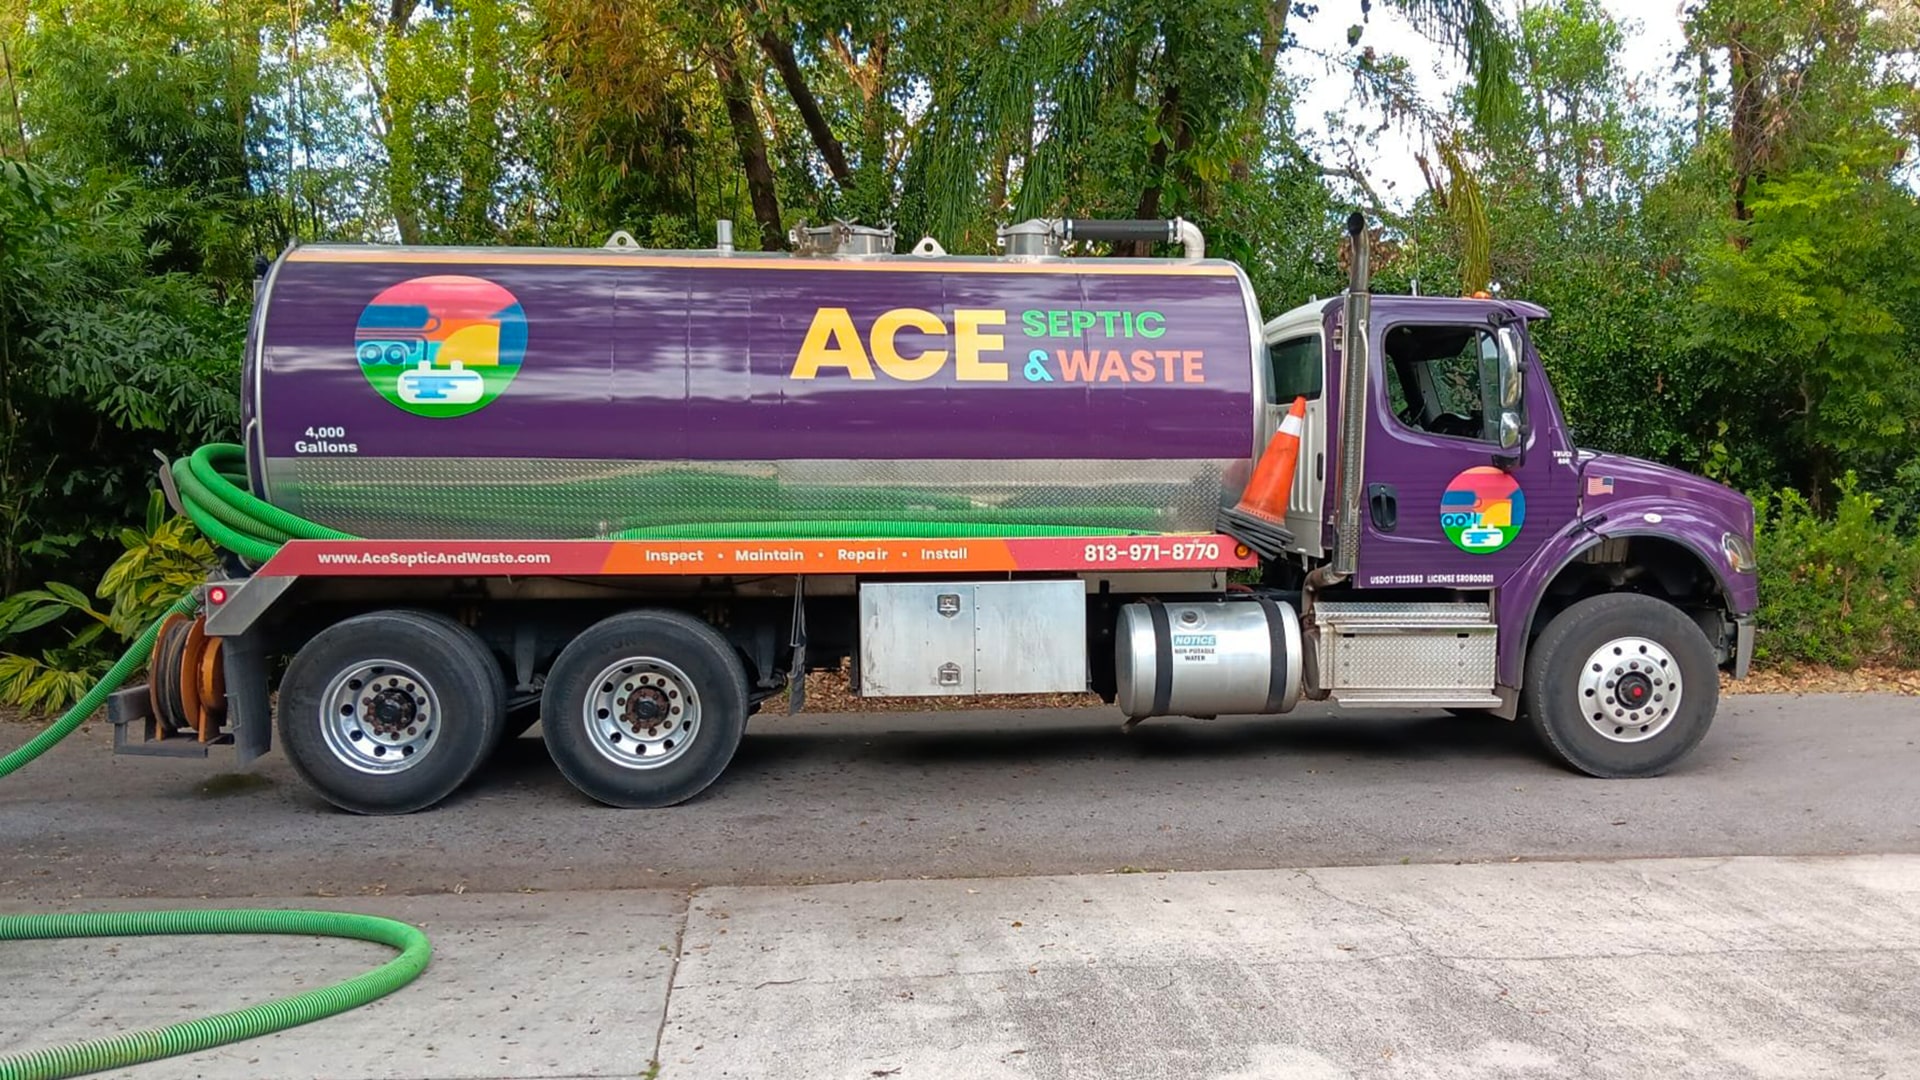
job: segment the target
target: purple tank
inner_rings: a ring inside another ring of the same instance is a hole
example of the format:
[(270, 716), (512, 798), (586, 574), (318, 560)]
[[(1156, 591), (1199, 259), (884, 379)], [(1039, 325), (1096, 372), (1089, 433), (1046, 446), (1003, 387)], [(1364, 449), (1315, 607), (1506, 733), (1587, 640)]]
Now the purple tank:
[(920, 528), (1006, 535), (1052, 531), (1207, 531), (1246, 473), (1265, 384), (1257, 309), (1243, 273), (1221, 261), (780, 256), (539, 249), (447, 249), (319, 246), (294, 249), (274, 267), (258, 296), (244, 407), (254, 485), (283, 508), (365, 536), (538, 538), (587, 536), (878, 535)]

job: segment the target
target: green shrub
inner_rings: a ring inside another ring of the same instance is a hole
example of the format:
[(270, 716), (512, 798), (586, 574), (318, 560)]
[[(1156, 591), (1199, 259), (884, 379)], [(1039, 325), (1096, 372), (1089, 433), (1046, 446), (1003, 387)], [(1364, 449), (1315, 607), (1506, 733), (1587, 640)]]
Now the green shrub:
[(1761, 584), (1756, 659), (1769, 664), (1804, 662), (1852, 668), (1870, 662), (1920, 667), (1920, 539), (1903, 538), (1882, 511), (1882, 499), (1861, 489), (1850, 473), (1841, 484), (1833, 517), (1818, 517), (1799, 493), (1787, 489), (1761, 501), (1757, 550)]
[(176, 600), (202, 581), (215, 560), (215, 551), (187, 518), (169, 517), (159, 492), (151, 495), (144, 529), (128, 528), (121, 531), (122, 554), (106, 569), (94, 596), (109, 603), (103, 612), (79, 588), (53, 581), (41, 589), (19, 591), (0, 603), (0, 673), (0, 703), (15, 706), (33, 715), (59, 712), (80, 699), (106, 672), (122, 648)]

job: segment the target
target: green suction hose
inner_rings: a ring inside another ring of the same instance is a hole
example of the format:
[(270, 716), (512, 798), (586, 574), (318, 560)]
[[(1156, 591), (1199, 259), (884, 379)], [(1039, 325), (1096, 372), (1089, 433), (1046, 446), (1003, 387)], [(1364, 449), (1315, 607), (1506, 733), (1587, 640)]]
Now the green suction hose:
[(248, 489), (244, 448), (234, 444), (213, 443), (201, 447), (188, 456), (173, 463), (172, 473), (185, 512), (209, 539), (250, 562), (266, 562), (288, 539), (356, 539), (350, 534), (314, 523), (257, 498)]
[(623, 540), (714, 540), (909, 539), (914, 540), (987, 539), (1011, 537), (1081, 537), (1121, 535), (1123, 530), (1096, 527), (1022, 524), (1015, 522), (919, 522), (862, 519), (814, 521), (738, 521), (715, 524), (666, 525), (624, 530), (609, 538)]
[(198, 609), (198, 600), (190, 594), (176, 602), (163, 616), (144, 631), (97, 684), (55, 722), (17, 750), (0, 758), (0, 778), (6, 777), (37, 758), (67, 736), (104, 704), (106, 700), (147, 662), (162, 623), (171, 615), (192, 613)]
[(399, 955), (378, 967), (346, 981), (246, 1008), (158, 1028), (0, 1057), (0, 1080), (52, 1080), (132, 1065), (259, 1036), (314, 1021), (363, 1005), (405, 986), (426, 969), (432, 949), (419, 929), (394, 920), (364, 915), (312, 911), (244, 910), (0, 916), (0, 942), (67, 938), (197, 934), (310, 935), (367, 941), (399, 949)]
[[(256, 564), (271, 558), (285, 542), (296, 539), (356, 539), (354, 535), (307, 520), (254, 496), (247, 487), (245, 449), (237, 444), (211, 443), (174, 462), (171, 470), (184, 512), (211, 541)], [(619, 539), (754, 539), (861, 538), (959, 539), (1016, 536), (1061, 537), (1115, 535), (1120, 529), (1068, 526), (1018, 520), (1032, 515), (1032, 510), (1005, 510), (1006, 522), (956, 522), (887, 520), (761, 521), (657, 526), (614, 534)], [(147, 662), (165, 615), (193, 613), (199, 604), (190, 596), (182, 598), (157, 622), (142, 633), (96, 686), (53, 724), (21, 748), (0, 758), (0, 779), (16, 771), (70, 734)]]

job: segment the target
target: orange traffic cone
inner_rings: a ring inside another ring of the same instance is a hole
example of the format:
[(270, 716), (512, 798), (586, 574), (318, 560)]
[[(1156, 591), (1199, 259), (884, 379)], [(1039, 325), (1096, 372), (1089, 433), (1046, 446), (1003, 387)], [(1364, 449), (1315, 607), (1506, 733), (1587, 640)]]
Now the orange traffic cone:
[(1219, 528), (1268, 558), (1276, 558), (1294, 543), (1294, 536), (1284, 525), (1297, 463), (1306, 410), (1306, 398), (1298, 396), (1258, 462), (1238, 504), (1222, 514)]

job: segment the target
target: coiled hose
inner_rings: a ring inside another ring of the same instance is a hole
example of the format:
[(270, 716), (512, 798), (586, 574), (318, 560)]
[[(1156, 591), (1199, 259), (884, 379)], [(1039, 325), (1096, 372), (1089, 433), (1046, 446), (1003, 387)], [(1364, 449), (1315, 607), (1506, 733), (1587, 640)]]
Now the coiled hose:
[[(128, 1066), (269, 1034), (367, 1004), (411, 982), (428, 964), (432, 948), (419, 929), (390, 919), (347, 913), (259, 910), (183, 910), (179, 911), (90, 914), (0, 915), (0, 942), (70, 938), (195, 934), (295, 934), (357, 939), (392, 946), (401, 954), (379, 967), (346, 981), (251, 1007), (164, 1027), (0, 1057), (0, 1080), (50, 1080)], [(164, 617), (196, 612), (199, 602), (191, 595), (182, 598), (140, 635), (97, 685), (55, 722), (22, 747), (0, 758), (0, 778), (19, 770), (71, 733), (147, 662)]]
[(428, 966), (432, 949), (424, 933), (410, 925), (381, 917), (333, 912), (241, 909), (237, 910), (0, 916), (0, 941), (194, 934), (307, 935), (368, 941), (398, 949), (400, 954), (378, 967), (345, 981), (242, 1009), (152, 1029), (0, 1057), (0, 1080), (51, 1080), (132, 1065), (252, 1038), (320, 1019), (366, 1004), (408, 984)]
[[(157, 1029), (0, 1058), (0, 1080), (49, 1080), (144, 1062), (271, 1033), (366, 1004), (407, 984), (427, 966), (431, 950), (424, 933), (403, 923), (362, 915), (304, 911), (237, 910), (0, 916), (0, 941), (180, 934), (299, 934), (350, 938), (386, 944), (402, 951), (394, 960), (346, 982), (244, 1009)], [(234, 444), (209, 444), (174, 462), (171, 470), (184, 512), (212, 542), (253, 564), (266, 562), (288, 541), (298, 539), (355, 539), (349, 534), (299, 517), (254, 496), (249, 489), (244, 448)], [(742, 522), (663, 526), (615, 534), (624, 539), (866, 537), (930, 539), (1019, 535), (1060, 537), (1111, 535), (1123, 530), (1018, 520), (1036, 515), (1032, 510), (1008, 512), (1011, 519), (1001, 523), (900, 521)], [(0, 779), (17, 771), (72, 733), (148, 661), (164, 616), (141, 633), (100, 682), (50, 726), (19, 749), (0, 758)], [(190, 595), (176, 602), (165, 615), (195, 613), (199, 601)]]
[[(269, 1034), (367, 1004), (408, 984), (427, 967), (432, 952), (427, 937), (417, 928), (389, 919), (346, 913), (259, 910), (187, 911), (0, 916), (0, 942), (70, 938), (194, 934), (283, 934), (325, 936), (369, 941), (399, 949), (401, 954), (376, 969), (336, 984), (251, 1007), (159, 1028), (0, 1057), (0, 1080), (50, 1080), (128, 1066)], [(347, 537), (299, 518), (253, 497), (245, 488), (243, 450), (216, 443), (174, 464), (173, 473), (185, 512), (212, 541), (255, 563), (270, 557), (286, 539)], [(165, 617), (198, 611), (199, 600), (189, 593), (141, 633), (97, 685), (34, 739), (0, 759), (0, 779), (17, 771), (72, 733), (148, 661)], [(231, 473), (237, 461), (242, 475)]]

